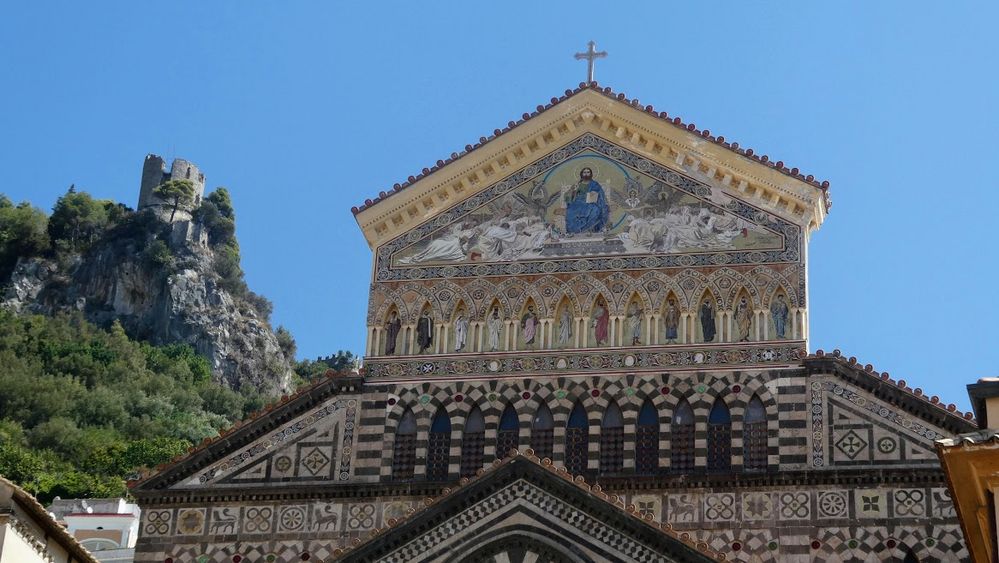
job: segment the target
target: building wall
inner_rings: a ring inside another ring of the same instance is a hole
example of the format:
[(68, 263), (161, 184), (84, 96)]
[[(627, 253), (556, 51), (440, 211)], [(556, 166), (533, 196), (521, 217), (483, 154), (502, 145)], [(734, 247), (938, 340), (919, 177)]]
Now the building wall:
[[(554, 464), (564, 465), (565, 420), (577, 399), (584, 405), (590, 425), (586, 479), (722, 552), (735, 561), (835, 561), (872, 553), (881, 560), (904, 556), (902, 549), (911, 549), (924, 561), (957, 561), (966, 557), (960, 529), (931, 443), (946, 432), (830, 373), (814, 373), (799, 366), (756, 370), (711, 370), (596, 377), (588, 375), (479, 381), (381, 382), (367, 385), (358, 394), (337, 397), (289, 422), (254, 445), (204, 469), (155, 499), (145, 499), (137, 561), (188, 560), (199, 555), (238, 554), (253, 560), (273, 553), (278, 561), (297, 561), (305, 551), (320, 559), (421, 506), (427, 497), (439, 494), (440, 486), (426, 483), (427, 447), (432, 417), (443, 408), (452, 424), (449, 457), (450, 483), (458, 482), (465, 420), (475, 405), (484, 413), (486, 439), (483, 464), (496, 460), (495, 434), (503, 408), (511, 403), (518, 413), (521, 450), (529, 447), (532, 419), (541, 402), (549, 406), (554, 418)], [(638, 410), (646, 398), (654, 402), (660, 416), (660, 475), (651, 478), (634, 475), (635, 427)], [(743, 469), (742, 419), (746, 405), (755, 394), (767, 408), (768, 469), (760, 473)], [(682, 398), (690, 403), (695, 415), (696, 471), (681, 474), (671, 469), (671, 412)], [(725, 401), (731, 413), (731, 472), (706, 472), (708, 442), (707, 417), (717, 399)], [(619, 406), (624, 418), (624, 470), (619, 476), (600, 473), (600, 424), (611, 400)], [(396, 428), (404, 410), (411, 409), (417, 418), (415, 478), (400, 483), (393, 477), (392, 459)], [(290, 429), (305, 437), (284, 447), (275, 439)], [(253, 496), (256, 500), (233, 500), (231, 495)]]

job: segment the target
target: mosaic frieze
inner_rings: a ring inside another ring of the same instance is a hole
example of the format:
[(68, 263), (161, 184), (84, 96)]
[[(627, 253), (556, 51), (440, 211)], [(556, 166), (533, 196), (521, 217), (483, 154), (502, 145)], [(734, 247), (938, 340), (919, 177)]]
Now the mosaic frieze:
[[(857, 489), (815, 488), (808, 490), (767, 489), (736, 491), (648, 491), (625, 495), (642, 515), (672, 523), (676, 530), (688, 531), (734, 561), (778, 561), (781, 557), (806, 556), (806, 561), (823, 561), (835, 554), (891, 555), (898, 546), (933, 555), (939, 560), (957, 560), (966, 556), (949, 492), (942, 487), (861, 488)], [(210, 510), (186, 508), (149, 509), (143, 512), (142, 534), (145, 539), (171, 538), (161, 553), (141, 549), (136, 561), (163, 561), (165, 557), (194, 562), (203, 556), (214, 562), (218, 556), (279, 554), (277, 558), (259, 561), (300, 561), (303, 553), (315, 554), (346, 546), (375, 528), (383, 528), (421, 505), (420, 499), (395, 497), (366, 501), (309, 501), (298, 504), (271, 503), (215, 506)], [(440, 542), (469, 529), (492, 512), (524, 496), (537, 496), (537, 502), (553, 511), (554, 515), (583, 527), (592, 535), (608, 536), (602, 524), (581, 514), (562, 513), (574, 510), (532, 486), (524, 485), (504, 490), (511, 498), (487, 499), (461, 516), (468, 519), (440, 526), (437, 537), (420, 541)], [(813, 526), (818, 533), (804, 535), (789, 531), (788, 526)], [(414, 553), (404, 546), (397, 554), (404, 560)], [(174, 533), (167, 531), (174, 520), (180, 524)], [(233, 534), (239, 534), (239, 542), (232, 542)], [(927, 525), (926, 516), (936, 519)]]
[(591, 134), (585, 135), (438, 215), (434, 219), (377, 249), (375, 276), (377, 281), (485, 277), (728, 265), (797, 262), (801, 259), (801, 228), (792, 223)]

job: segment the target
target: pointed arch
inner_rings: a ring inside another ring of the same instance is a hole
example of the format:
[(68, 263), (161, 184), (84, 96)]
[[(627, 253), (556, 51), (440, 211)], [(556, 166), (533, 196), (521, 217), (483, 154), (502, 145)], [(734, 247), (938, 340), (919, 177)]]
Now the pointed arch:
[(655, 474), (659, 468), (659, 419), (658, 412), (651, 398), (647, 398), (643, 403), (639, 411), (636, 428), (635, 463), (637, 474), (648, 475)]
[(743, 466), (745, 471), (766, 471), (768, 463), (768, 439), (766, 409), (758, 395), (754, 394), (746, 406), (743, 421)]
[(466, 419), (462, 437), (462, 445), (460, 467), (460, 476), (465, 477), (474, 476), (478, 470), (482, 468), (484, 461), (485, 429), (484, 417), (478, 406), (474, 406)]
[(429, 481), (443, 481), (448, 478), (450, 458), (451, 426), (450, 416), (442, 405), (438, 410), (432, 421), (430, 430), (428, 443), (426, 476)]
[(417, 426), (416, 418), (411, 409), (407, 408), (404, 412), (396, 429), (393, 447), (392, 470), (392, 476), (394, 480), (408, 480), (413, 478), (415, 467), (415, 457)]
[(534, 418), (532, 425), (531, 442), (531, 447), (539, 458), (553, 458), (554, 429), (554, 421), (551, 410), (546, 403), (541, 403), (536, 412)]
[(724, 472), (730, 470), (731, 466), (731, 419), (730, 410), (722, 398), (718, 397), (715, 401), (708, 416), (708, 452), (707, 467), (709, 471), (718, 472)]
[(600, 429), (600, 474), (613, 474), (620, 473), (623, 469), (624, 447), (624, 425), (622, 411), (612, 399), (605, 410)]
[(690, 472), (694, 470), (695, 464), (694, 434), (695, 428), (694, 412), (688, 400), (683, 397), (674, 409), (671, 424), (671, 470), (679, 472)]
[(589, 421), (581, 400), (577, 400), (570, 414), (566, 425), (565, 442), (565, 465), (571, 475), (579, 475), (586, 471), (588, 463)]
[(511, 450), (519, 448), (519, 442), (520, 426), (516, 410), (512, 403), (508, 403), (501, 416), (497, 433), (496, 458), (501, 459), (505, 457)]

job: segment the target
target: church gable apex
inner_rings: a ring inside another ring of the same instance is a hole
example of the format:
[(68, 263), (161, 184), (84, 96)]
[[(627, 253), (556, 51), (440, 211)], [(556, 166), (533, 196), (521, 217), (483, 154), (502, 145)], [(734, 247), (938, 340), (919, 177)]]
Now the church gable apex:
[(828, 182), (819, 182), (770, 159), (693, 127), (611, 91), (591, 83), (582, 85), (518, 121), (458, 153), (400, 184), (352, 210), (372, 249), (443, 213), (455, 204), (475, 195), (511, 173), (546, 155), (557, 151), (570, 140), (588, 132), (599, 135), (660, 164), (669, 164), (682, 173), (705, 180), (753, 203), (767, 207), (809, 230), (820, 225), (829, 207)]
[[(641, 514), (633, 506), (625, 507), (623, 501), (551, 465), (543, 465), (529, 449), (526, 456), (517, 452), (481, 472), (478, 476), (437, 498), (426, 501), (423, 508), (399, 519), (386, 522), (386, 526), (355, 547), (333, 552), (337, 562), (371, 562), (375, 561), (420, 562), (498, 561), (517, 560), (525, 554), (545, 561), (704, 562), (723, 560), (720, 554), (673, 531), (672, 526)], [(522, 554), (511, 560), (510, 554)]]

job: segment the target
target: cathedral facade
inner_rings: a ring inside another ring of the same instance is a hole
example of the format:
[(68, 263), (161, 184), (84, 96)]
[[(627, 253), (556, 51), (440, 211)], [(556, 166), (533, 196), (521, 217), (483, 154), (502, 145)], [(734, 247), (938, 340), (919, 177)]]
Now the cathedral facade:
[(968, 557), (933, 441), (975, 429), (968, 415), (838, 352), (808, 352), (808, 242), (831, 208), (828, 184), (595, 84), (586, 83), (352, 210), (373, 252), (364, 367), (355, 374), (336, 374), (280, 402), (130, 485), (144, 512), (136, 562), (325, 561), (962, 561)]

